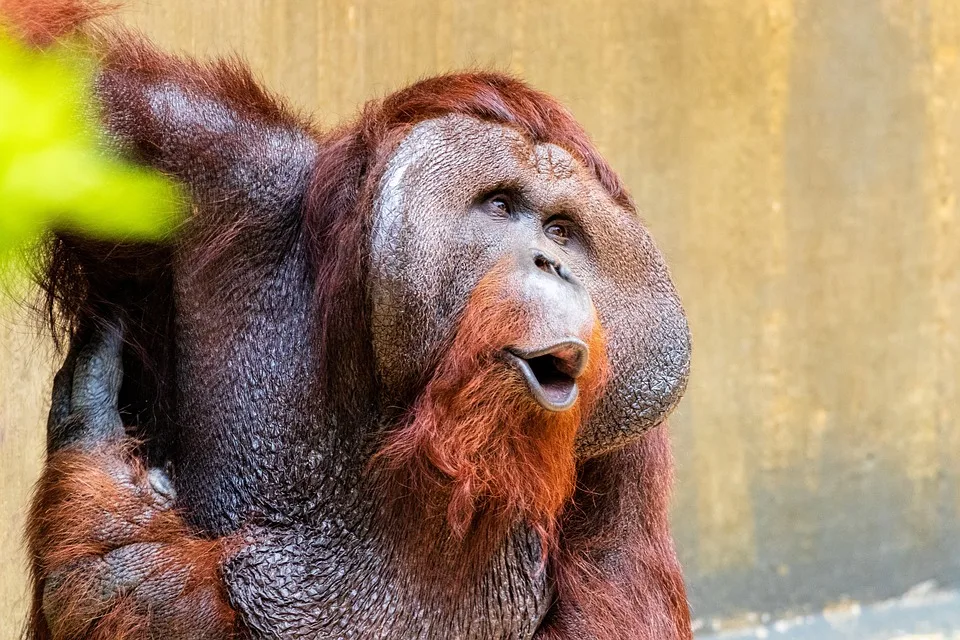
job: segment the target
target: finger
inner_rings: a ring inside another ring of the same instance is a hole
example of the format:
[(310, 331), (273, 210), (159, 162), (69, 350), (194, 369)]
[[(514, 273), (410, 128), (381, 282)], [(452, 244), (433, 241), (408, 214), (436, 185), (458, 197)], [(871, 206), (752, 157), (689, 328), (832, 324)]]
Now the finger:
[(53, 452), (62, 446), (64, 430), (72, 409), (71, 404), (73, 373), (77, 357), (78, 348), (72, 346), (54, 379), (50, 408), (47, 424), (47, 433), (48, 451)]
[(89, 341), (80, 348), (73, 373), (71, 402), (72, 408), (70, 422), (74, 424), (72, 440), (87, 445), (94, 446), (105, 441), (123, 437), (124, 431), (118, 407), (118, 398), (123, 376), (122, 359), (123, 335), (119, 324), (105, 323), (93, 330)]
[(162, 505), (168, 506), (172, 506), (176, 499), (176, 491), (170, 478), (166, 471), (157, 467), (149, 468), (147, 479), (151, 488)]

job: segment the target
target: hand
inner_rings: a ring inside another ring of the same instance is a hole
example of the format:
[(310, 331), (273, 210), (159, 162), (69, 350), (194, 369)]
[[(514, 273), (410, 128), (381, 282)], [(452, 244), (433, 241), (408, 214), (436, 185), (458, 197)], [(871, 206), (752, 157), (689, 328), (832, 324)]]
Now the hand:
[(176, 494), (169, 476), (159, 468), (147, 469), (135, 453), (135, 442), (126, 435), (117, 404), (122, 378), (122, 330), (119, 324), (106, 324), (93, 330), (85, 342), (76, 340), (55, 379), (48, 428), (48, 458), (29, 517), (28, 538), (33, 565), (34, 595), (32, 628), (37, 637), (55, 640), (163, 638), (171, 640), (232, 638), (236, 617), (226, 598), (219, 569), (227, 548), (227, 540), (206, 540), (194, 536), (174, 508)]

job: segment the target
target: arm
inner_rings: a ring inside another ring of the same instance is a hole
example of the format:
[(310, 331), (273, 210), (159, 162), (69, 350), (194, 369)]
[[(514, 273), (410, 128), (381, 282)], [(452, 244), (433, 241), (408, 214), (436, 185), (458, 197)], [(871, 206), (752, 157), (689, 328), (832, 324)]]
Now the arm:
[(655, 428), (627, 448), (584, 461), (579, 472), (577, 493), (562, 522), (559, 548), (550, 561), (558, 598), (535, 636), (536, 640), (585, 640), (591, 638), (607, 640), (689, 640), (692, 636), (689, 611), (681, 571), (669, 532), (668, 509), (672, 465), (666, 425)]
[(125, 377), (120, 399), (129, 432), (143, 440), (142, 457), (157, 466), (175, 465), (179, 507), (191, 528), (213, 535), (233, 531), (250, 512), (275, 506), (265, 484), (283, 485), (282, 472), (269, 477), (253, 447), (279, 431), (286, 417), (260, 403), (244, 402), (251, 389), (269, 389), (276, 395), (299, 393), (308, 360), (315, 244), (310, 241), (303, 203), (319, 146), (309, 125), (261, 88), (244, 65), (236, 60), (200, 62), (162, 53), (138, 34), (116, 25), (93, 23), (82, 28), (98, 58), (95, 90), (106, 143), (137, 163), (158, 169), (177, 180), (190, 200), (189, 216), (174, 236), (159, 244), (101, 241), (66, 232), (58, 234), (49, 247), (44, 284), (57, 330), (70, 338), (96, 322), (104, 308), (112, 309), (126, 326)]
[(127, 640), (151, 638), (220, 640), (234, 637), (235, 613), (228, 602), (219, 571), (220, 564), (233, 545), (230, 539), (207, 540), (194, 537), (172, 506), (175, 495), (169, 479), (161, 469), (147, 469), (134, 453), (136, 443), (126, 437), (117, 408), (117, 396), (122, 376), (120, 355), (122, 340), (119, 328), (97, 330), (89, 341), (72, 349), (55, 380), (48, 430), (48, 458), (28, 519), (28, 546), (30, 552), (33, 594), (28, 636), (32, 640)]
[(119, 30), (100, 34), (94, 39), (103, 56), (95, 88), (103, 121), (109, 135), (109, 142), (137, 161), (163, 171), (183, 183), (203, 216), (230, 213), (235, 219), (250, 218), (263, 222), (289, 220), (287, 214), (303, 194), (306, 175), (314, 161), (316, 146), (311, 125), (260, 86), (247, 66), (235, 58), (205, 62), (181, 58), (161, 52), (135, 33)]

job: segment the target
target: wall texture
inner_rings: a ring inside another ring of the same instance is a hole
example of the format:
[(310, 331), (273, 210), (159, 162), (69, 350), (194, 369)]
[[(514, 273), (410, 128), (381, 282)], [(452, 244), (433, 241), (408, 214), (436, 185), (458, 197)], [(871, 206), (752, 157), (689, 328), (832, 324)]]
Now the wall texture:
[[(194, 53), (241, 51), (272, 86), (330, 124), (352, 116), (359, 104), (425, 75), (474, 65), (509, 70), (565, 100), (628, 183), (670, 262), (687, 307), (696, 342), (691, 388), (672, 426), (678, 466), (674, 524), (696, 617), (704, 619), (750, 611), (804, 611), (847, 600), (874, 600), (895, 595), (924, 580), (960, 581), (960, 283), (960, 5), (954, 0), (460, 0), (170, 0), (134, 1), (125, 15), (164, 45)], [(22, 320), (0, 333), (0, 558), (15, 559), (22, 511), (39, 461), (41, 401), (49, 380), (44, 347), (24, 347)], [(0, 563), (0, 629), (11, 629), (22, 610), (22, 563)]]

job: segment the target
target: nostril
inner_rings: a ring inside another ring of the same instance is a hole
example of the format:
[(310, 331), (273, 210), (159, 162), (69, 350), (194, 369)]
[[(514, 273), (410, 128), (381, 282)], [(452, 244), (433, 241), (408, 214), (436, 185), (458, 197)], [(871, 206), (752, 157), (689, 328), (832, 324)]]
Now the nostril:
[(568, 281), (569, 277), (569, 271), (555, 259), (542, 252), (537, 251), (534, 255), (534, 262), (537, 268), (545, 272), (562, 278)]
[(556, 270), (554, 264), (548, 257), (541, 253), (537, 253), (534, 257), (534, 262), (538, 269), (550, 273), (556, 274)]

